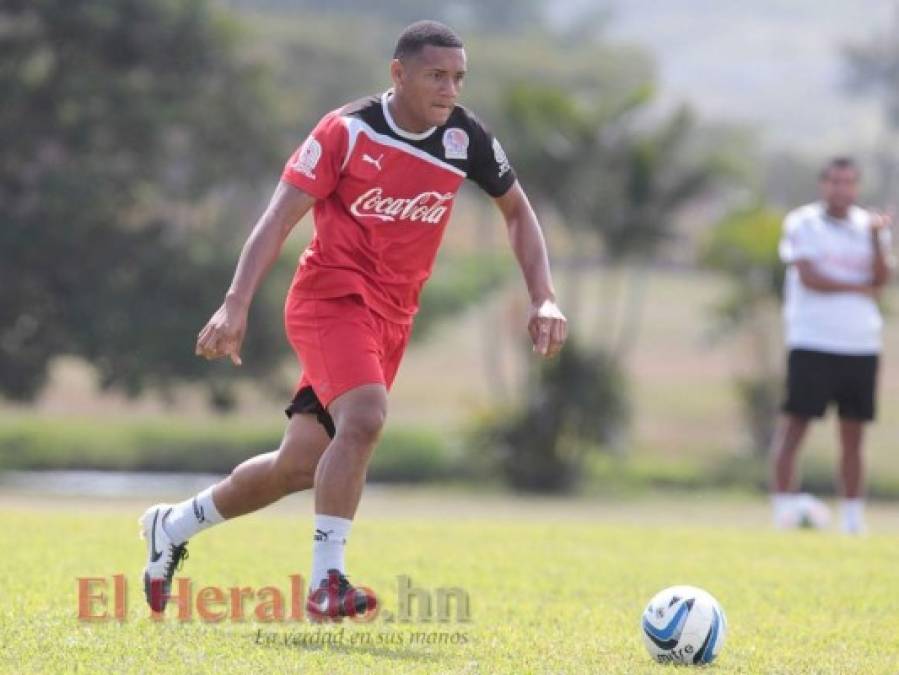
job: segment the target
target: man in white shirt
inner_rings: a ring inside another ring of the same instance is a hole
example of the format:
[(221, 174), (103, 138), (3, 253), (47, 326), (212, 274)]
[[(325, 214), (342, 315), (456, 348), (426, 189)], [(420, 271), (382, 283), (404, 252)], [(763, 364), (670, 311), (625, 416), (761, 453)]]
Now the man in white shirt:
[(857, 206), (860, 172), (853, 160), (842, 157), (830, 161), (820, 175), (821, 201), (799, 207), (786, 216), (780, 248), (781, 259), (788, 265), (785, 286), (784, 315), (788, 353), (787, 393), (782, 419), (772, 447), (772, 494), (775, 524), (780, 527), (795, 525), (796, 503), (795, 459), (811, 419), (822, 417), (831, 402), (837, 405), (841, 446), (842, 529), (855, 535), (864, 531), (862, 441), (865, 424), (875, 418), (878, 362), (881, 349), (882, 318), (876, 301), (880, 291), (889, 278), (891, 270), (889, 216)]

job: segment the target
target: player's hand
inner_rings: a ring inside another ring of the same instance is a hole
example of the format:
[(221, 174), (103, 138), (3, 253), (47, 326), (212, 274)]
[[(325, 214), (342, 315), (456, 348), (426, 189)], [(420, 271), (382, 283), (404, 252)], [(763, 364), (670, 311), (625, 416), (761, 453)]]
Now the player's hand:
[(884, 211), (870, 210), (870, 227), (875, 232), (889, 229), (891, 228), (894, 214), (893, 214), (892, 210)]
[(534, 351), (547, 358), (555, 356), (561, 349), (568, 335), (567, 320), (554, 301), (547, 300), (540, 303), (533, 303), (529, 309), (528, 330), (532, 340)]
[(883, 285), (862, 285), (860, 288), (860, 292), (864, 295), (871, 298), (875, 300), (879, 300), (883, 290)]
[(247, 319), (247, 313), (246, 309), (230, 304), (227, 300), (222, 305), (213, 315), (198, 335), (195, 351), (196, 355), (201, 356), (209, 360), (217, 359), (228, 355), (235, 366), (243, 365), (240, 353), (246, 329)]

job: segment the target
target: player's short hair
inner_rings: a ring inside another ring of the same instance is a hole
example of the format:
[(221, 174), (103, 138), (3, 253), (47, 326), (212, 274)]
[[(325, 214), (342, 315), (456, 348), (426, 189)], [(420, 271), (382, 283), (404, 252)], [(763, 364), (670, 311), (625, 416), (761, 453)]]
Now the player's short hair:
[(460, 48), (464, 47), (462, 40), (453, 29), (439, 22), (431, 20), (422, 20), (414, 23), (406, 27), (398, 38), (394, 52), (394, 58), (400, 60), (417, 54), (427, 45), (439, 47)]
[(829, 177), (831, 170), (842, 170), (849, 169), (854, 171), (857, 177), (860, 177), (861, 171), (857, 163), (853, 158), (846, 156), (838, 156), (829, 160), (821, 170), (819, 176), (819, 180), (825, 180)]

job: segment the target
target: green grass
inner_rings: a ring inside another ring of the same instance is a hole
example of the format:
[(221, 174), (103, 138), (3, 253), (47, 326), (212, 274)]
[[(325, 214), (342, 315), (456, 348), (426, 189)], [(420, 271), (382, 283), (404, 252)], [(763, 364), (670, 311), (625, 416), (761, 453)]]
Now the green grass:
[[(370, 503), (391, 505), (363, 512), (353, 531), (348, 559), (354, 579), (377, 590), (387, 611), (396, 612), (396, 575), (409, 575), (417, 588), (461, 587), (471, 596), (470, 622), (344, 624), (342, 645), (300, 645), (323, 630), (307, 623), (180, 623), (171, 616), (156, 624), (146, 614), (138, 578), (145, 552), (135, 533), (138, 507), (130, 503), (90, 504), (4, 499), (0, 504), (0, 580), (5, 595), (0, 612), (0, 668), (10, 672), (278, 672), (663, 673), (645, 654), (637, 624), (644, 604), (660, 588), (679, 582), (705, 587), (719, 598), (728, 614), (729, 632), (722, 654), (709, 670), (721, 673), (896, 673), (899, 656), (896, 610), (899, 603), (895, 564), (899, 551), (895, 532), (852, 541), (831, 533), (774, 533), (737, 518), (726, 528), (731, 501), (694, 498), (690, 503), (696, 526), (675, 526), (688, 502), (594, 503), (514, 499), (507, 502), (445, 492), (425, 502), (374, 492)], [(204, 585), (260, 587), (273, 584), (286, 592), (290, 573), (306, 573), (311, 549), (306, 517), (282, 508), (236, 521), (194, 539), (183, 574), (194, 579), (194, 592)], [(128, 616), (126, 622), (84, 623), (76, 619), (76, 577), (128, 575)], [(429, 635), (464, 635), (466, 644), (409, 644), (413, 632)], [(282, 641), (277, 644), (255, 644), (260, 627)], [(368, 634), (371, 644), (352, 644)]]

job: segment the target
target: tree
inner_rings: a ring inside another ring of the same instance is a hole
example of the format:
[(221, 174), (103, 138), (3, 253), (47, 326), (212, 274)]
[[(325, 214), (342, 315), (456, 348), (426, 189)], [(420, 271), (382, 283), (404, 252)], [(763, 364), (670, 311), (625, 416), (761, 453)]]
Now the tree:
[[(520, 411), (489, 428), (501, 454), (506, 477), (515, 487), (540, 490), (570, 490), (582, 462), (584, 447), (605, 447), (626, 427), (629, 408), (624, 378), (626, 355), (636, 342), (649, 264), (662, 243), (670, 238), (676, 216), (685, 205), (705, 194), (726, 165), (717, 154), (697, 145), (694, 120), (684, 109), (654, 127), (641, 126), (638, 113), (651, 98), (651, 86), (638, 80), (625, 95), (603, 98), (601, 104), (588, 97), (578, 97), (553, 86), (519, 85), (508, 92), (505, 108), (509, 136), (517, 140), (514, 159), (518, 175), (542, 210), (557, 213), (581, 262), (594, 262), (600, 251), (614, 281), (630, 268), (627, 283), (610, 285), (601, 306), (602, 328), (571, 335), (562, 358), (535, 371)], [(570, 264), (564, 306), (574, 327), (579, 324), (581, 279), (588, 266)]]
[[(136, 394), (148, 385), (165, 389), (178, 381), (209, 373), (209, 367), (191, 354), (196, 332), (220, 299), (233, 266), (234, 242), (221, 232), (237, 227), (230, 219), (231, 196), (252, 185), (277, 156), (263, 72), (239, 56), (235, 29), (201, 2), (182, 3), (165, 0), (7, 0), (0, 11), (0, 89), (4, 94), (0, 113), (0, 201), (4, 206), (0, 238), (0, 392), (15, 399), (30, 399), (42, 388), (51, 358), (65, 353), (85, 358), (98, 369), (101, 384)], [(246, 374), (268, 373), (275, 363), (281, 324), (269, 305), (256, 306), (257, 322), (246, 348), (252, 353)], [(211, 384), (220, 401), (226, 401), (224, 382), (233, 375), (214, 368)]]
[(766, 457), (773, 437), (782, 383), (779, 343), (771, 338), (779, 332), (773, 326), (779, 323), (778, 311), (782, 294), (785, 269), (778, 256), (778, 249), (783, 213), (758, 204), (732, 212), (720, 222), (704, 245), (701, 258), (704, 265), (725, 275), (730, 281), (730, 293), (716, 309), (716, 338), (742, 331), (748, 338), (749, 352), (747, 361), (750, 372), (738, 377), (736, 383), (754, 454), (758, 457)]
[[(696, 125), (688, 109), (681, 109), (653, 128), (640, 128), (638, 112), (652, 99), (651, 85), (639, 82), (624, 96), (590, 106), (554, 87), (518, 87), (509, 93), (506, 110), (516, 139), (531, 139), (521, 147), (516, 146), (516, 170), (541, 203), (557, 212), (579, 254), (601, 253), (612, 271), (601, 314), (606, 323), (595, 333), (608, 337), (604, 347), (622, 359), (636, 343), (648, 275), (648, 264), (661, 246), (670, 239), (676, 218), (684, 206), (704, 195), (718, 178), (730, 172), (729, 158), (698, 143)], [(576, 291), (565, 302), (570, 311), (577, 313), (580, 302), (580, 279), (585, 267), (574, 267), (568, 285)], [(620, 278), (629, 271), (623, 284)]]
[(879, 172), (879, 185), (877, 199), (898, 206), (896, 194), (899, 189), (899, 105), (899, 4), (896, 4), (893, 25), (885, 31), (879, 31), (871, 39), (849, 45), (843, 50), (849, 73), (847, 86), (851, 93), (874, 96), (880, 103), (883, 123), (881, 137), (875, 154)]

